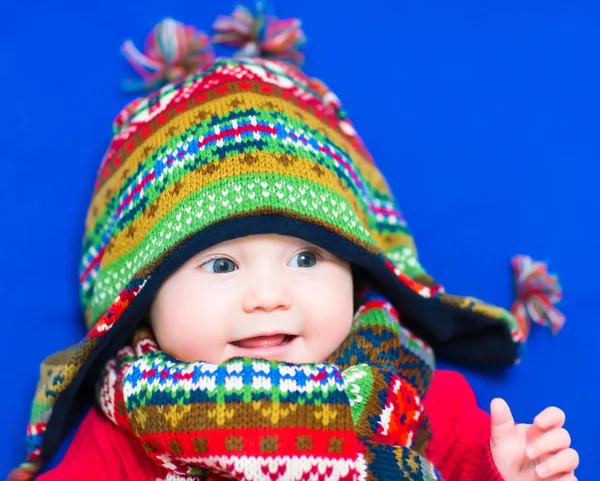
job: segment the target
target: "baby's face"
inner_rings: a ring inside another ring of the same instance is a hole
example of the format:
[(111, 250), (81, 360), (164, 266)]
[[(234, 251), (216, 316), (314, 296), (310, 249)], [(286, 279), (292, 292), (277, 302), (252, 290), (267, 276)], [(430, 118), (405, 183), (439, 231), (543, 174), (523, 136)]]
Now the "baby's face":
[(220, 363), (232, 357), (241, 356), (296, 363), (311, 363), (324, 361), (347, 337), (353, 323), (353, 285), (350, 265), (321, 248), (297, 238), (271, 234), (244, 237), (221, 243), (197, 254), (168, 278), (157, 293), (150, 310), (151, 323), (160, 349), (182, 361), (202, 361)]

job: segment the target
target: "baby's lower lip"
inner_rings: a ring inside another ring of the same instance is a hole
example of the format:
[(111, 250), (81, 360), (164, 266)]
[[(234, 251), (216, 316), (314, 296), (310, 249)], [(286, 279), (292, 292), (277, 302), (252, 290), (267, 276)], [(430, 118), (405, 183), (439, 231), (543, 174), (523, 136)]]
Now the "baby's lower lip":
[(236, 341), (232, 343), (236, 347), (244, 349), (260, 349), (284, 346), (293, 340), (296, 336), (285, 334), (275, 334), (273, 335), (252, 337)]

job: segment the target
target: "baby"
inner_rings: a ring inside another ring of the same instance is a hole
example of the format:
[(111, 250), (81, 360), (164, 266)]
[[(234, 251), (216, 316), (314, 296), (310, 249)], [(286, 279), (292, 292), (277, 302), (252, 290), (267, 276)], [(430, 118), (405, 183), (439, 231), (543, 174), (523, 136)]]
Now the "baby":
[[(218, 364), (234, 357), (241, 356), (293, 363), (315, 363), (326, 361), (349, 335), (353, 321), (353, 282), (351, 266), (326, 250), (296, 237), (266, 234), (238, 238), (215, 245), (194, 256), (175, 272), (160, 288), (150, 310), (152, 328), (161, 349), (175, 358), (190, 362), (202, 360)], [(504, 400), (497, 399), (492, 403), (491, 436), (490, 444), (493, 463), (504, 480), (575, 479), (573, 471), (577, 464), (577, 456), (569, 447), (569, 434), (562, 427), (566, 416), (561, 410), (551, 407), (538, 414), (533, 425), (515, 424)], [(453, 404), (448, 398), (468, 389), (465, 381), (456, 374), (438, 372), (436, 381), (448, 384), (449, 389), (443, 390), (446, 403)], [(476, 428), (488, 432), (486, 415), (471, 404), (464, 421), (474, 425), (466, 431)], [(462, 468), (449, 467), (444, 479), (464, 479), (470, 460), (463, 459)], [(429, 452), (431, 457), (443, 459), (447, 452)], [(433, 402), (429, 406), (431, 411), (441, 409)], [(501, 479), (489, 473), (485, 479)], [(490, 460), (480, 459), (482, 466)], [(494, 472), (491, 465), (484, 469)], [(462, 406), (454, 405), (456, 412)]]
[[(81, 292), (89, 333), (81, 343), (49, 358), (44, 365), (30, 424), (28, 461), (10, 475), (9, 480), (38, 480), (197, 481), (209, 479), (272, 480), (503, 480), (507, 481), (572, 480), (579, 460), (564, 427), (564, 412), (552, 407), (541, 412), (531, 425), (515, 424), (504, 400), (493, 400), (490, 416), (477, 407), (473, 393), (460, 374), (434, 370), (433, 352), (465, 362), (507, 365), (515, 361), (522, 332), (510, 313), (472, 299), (447, 295), (419, 265), (412, 237), (385, 181), (332, 92), (287, 63), (261, 59), (217, 59), (198, 72), (131, 104), (117, 117), (114, 136), (101, 165), (87, 219), (81, 268)], [(93, 400), (95, 406), (86, 413), (64, 458), (53, 470), (37, 475)]]

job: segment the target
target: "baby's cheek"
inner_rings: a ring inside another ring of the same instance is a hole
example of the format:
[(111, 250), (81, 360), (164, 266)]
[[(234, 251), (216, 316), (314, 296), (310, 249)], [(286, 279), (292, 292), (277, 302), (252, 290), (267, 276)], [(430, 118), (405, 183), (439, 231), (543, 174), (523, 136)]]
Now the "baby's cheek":
[(334, 350), (346, 339), (350, 332), (352, 327), (353, 322), (352, 315), (344, 315), (337, 318), (333, 321), (331, 323), (329, 335), (331, 337)]
[(348, 336), (352, 327), (352, 316), (345, 313), (338, 313), (330, 312), (331, 315), (317, 320), (313, 323), (309, 332), (310, 340), (308, 344), (314, 355), (312, 362), (323, 362), (334, 352), (335, 352)]
[(220, 334), (210, 329), (203, 329), (202, 326), (194, 325), (181, 326), (179, 325), (170, 326), (164, 334), (162, 343), (158, 339), (161, 350), (184, 362), (204, 361), (209, 362), (219, 362), (220, 353), (224, 348), (226, 343)]

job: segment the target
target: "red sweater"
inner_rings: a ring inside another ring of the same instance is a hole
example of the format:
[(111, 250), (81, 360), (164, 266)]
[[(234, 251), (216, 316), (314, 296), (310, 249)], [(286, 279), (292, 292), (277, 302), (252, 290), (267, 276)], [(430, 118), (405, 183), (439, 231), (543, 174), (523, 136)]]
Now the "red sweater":
[[(442, 474), (444, 481), (503, 481), (492, 460), (489, 444), (490, 436), (490, 417), (486, 412), (478, 408), (475, 396), (466, 380), (461, 374), (451, 371), (437, 370), (434, 375), (430, 389), (424, 401), (425, 410), (431, 424), (432, 438), (427, 447), (426, 456)], [(57, 467), (38, 477), (38, 481), (154, 481), (165, 478), (166, 472), (154, 464), (135, 440), (126, 432), (109, 421), (96, 409), (91, 409), (82, 422), (64, 458)]]

